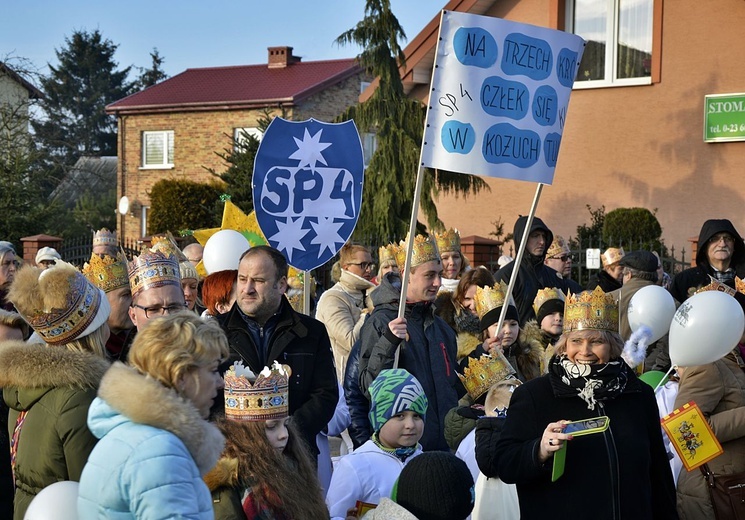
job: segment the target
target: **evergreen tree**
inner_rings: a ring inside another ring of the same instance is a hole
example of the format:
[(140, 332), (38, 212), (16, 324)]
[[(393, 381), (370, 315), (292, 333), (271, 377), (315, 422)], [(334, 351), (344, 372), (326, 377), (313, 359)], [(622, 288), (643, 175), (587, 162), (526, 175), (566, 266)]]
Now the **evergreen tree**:
[(46, 96), (41, 104), (44, 114), (43, 120), (32, 123), (39, 142), (64, 166), (71, 166), (81, 155), (102, 155), (115, 156), (117, 152), (117, 130), (115, 117), (105, 113), (105, 106), (130, 94), (133, 86), (127, 79), (131, 66), (118, 71), (118, 65), (113, 58), (118, 46), (103, 37), (99, 31), (90, 32), (78, 30), (65, 40), (65, 46), (56, 52), (59, 63), (56, 67), (49, 63), (50, 74), (41, 80), (41, 86)]
[[(391, 9), (389, 0), (366, 0), (365, 17), (353, 28), (340, 35), (335, 42), (340, 45), (355, 44), (364, 49), (358, 57), (359, 64), (371, 75), (377, 78), (379, 83), (373, 94), (365, 102), (352, 106), (338, 120), (354, 119), (360, 132), (375, 132), (378, 146), (366, 170), (361, 215), (354, 234), (357, 239), (366, 240), (376, 237), (379, 241), (405, 237), (409, 227), (426, 110), (420, 101), (406, 97), (399, 73), (399, 65), (405, 67), (405, 55), (398, 41), (407, 37)], [(442, 223), (439, 219), (434, 199), (441, 193), (453, 192), (464, 196), (488, 187), (484, 181), (475, 176), (427, 169), (424, 176), (420, 207), (427, 219), (427, 226), (432, 229), (442, 229)]]
[(150, 53), (151, 59), (151, 64), (150, 68), (141, 67), (137, 67), (140, 73), (138, 78), (135, 83), (135, 88), (138, 90), (143, 90), (170, 77), (165, 72), (162, 67), (165, 60), (159, 53), (158, 48), (153, 48), (153, 52)]

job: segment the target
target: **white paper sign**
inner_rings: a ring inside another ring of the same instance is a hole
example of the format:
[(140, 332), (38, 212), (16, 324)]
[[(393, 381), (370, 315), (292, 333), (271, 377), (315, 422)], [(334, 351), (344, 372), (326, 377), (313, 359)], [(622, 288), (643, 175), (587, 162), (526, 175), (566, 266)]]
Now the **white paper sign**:
[(496, 18), (449, 11), (443, 11), (428, 111), (428, 124), (425, 130), (422, 156), (424, 166), (471, 174), (552, 184), (572, 86), (581, 60), (585, 42), (578, 36), (560, 31), (512, 22)]

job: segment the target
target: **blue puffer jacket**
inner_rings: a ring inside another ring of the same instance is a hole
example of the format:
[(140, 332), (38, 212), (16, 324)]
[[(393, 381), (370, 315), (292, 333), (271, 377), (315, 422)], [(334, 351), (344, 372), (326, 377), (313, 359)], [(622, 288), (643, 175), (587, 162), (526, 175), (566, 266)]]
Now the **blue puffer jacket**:
[(193, 405), (157, 381), (117, 362), (103, 378), (99, 391), (89, 410), (88, 423), (90, 429), (100, 440), (91, 454), (80, 479), (78, 509), (79, 519), (164, 519), (169, 518), (214, 519), (211, 495), (202, 478), (216, 463), (223, 448), (224, 439), (216, 427), (204, 420)]

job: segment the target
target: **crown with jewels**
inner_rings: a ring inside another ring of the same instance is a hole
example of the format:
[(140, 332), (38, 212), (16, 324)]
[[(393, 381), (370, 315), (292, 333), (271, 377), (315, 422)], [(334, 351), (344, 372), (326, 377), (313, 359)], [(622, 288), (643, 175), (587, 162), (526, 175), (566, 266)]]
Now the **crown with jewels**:
[(174, 285), (181, 289), (180, 271), (177, 259), (172, 255), (167, 255), (160, 251), (145, 250), (139, 257), (133, 257), (128, 267), (128, 275), (133, 299), (142, 291), (146, 289), (159, 287), (169, 285)]
[(550, 246), (547, 251), (546, 258), (552, 258), (561, 256), (564, 254), (570, 254), (571, 251), (565, 239), (561, 235), (556, 235)]
[(601, 256), (602, 264), (604, 268), (612, 264), (619, 262), (625, 255), (623, 248), (611, 248), (613, 247), (607, 249)]
[(738, 280), (741, 286), (736, 290), (710, 276), (710, 283), (707, 285), (702, 287), (695, 291), (695, 295), (702, 292), (712, 291), (716, 291), (723, 292), (730, 295), (730, 296), (734, 296), (737, 291), (740, 291), (740, 288), (745, 288), (745, 283), (737, 277), (736, 280), (736, 288)]
[(440, 253), (445, 252), (450, 252), (455, 251), (460, 252), (461, 248), (461, 244), (460, 235), (457, 229), (452, 229), (452, 228), (440, 233), (435, 232), (435, 238), (438, 249)]
[(392, 244), (387, 245), (379, 247), (378, 252), (378, 265), (382, 266), (389, 262), (396, 263), (395, 250), (396, 245)]
[[(413, 243), (411, 263), (411, 267), (415, 267), (424, 263), (435, 260), (440, 261), (440, 256), (436, 242), (431, 236), (415, 235)], [(400, 270), (404, 269), (406, 257), (406, 241), (400, 241), (399, 245), (391, 244), (396, 260), (396, 262)]]
[(93, 239), (92, 245), (95, 246), (103, 245), (104, 246), (112, 246), (116, 247), (118, 243), (117, 240), (115, 231), (111, 231), (106, 228), (103, 228), (95, 232)]
[(265, 367), (257, 376), (240, 362), (236, 362), (225, 372), (224, 377), (225, 386), (224, 390), (225, 410), (226, 418), (238, 421), (262, 421), (286, 418), (289, 414), (288, 388), (291, 371), (289, 365), (281, 365), (275, 361), (271, 368)]
[[(504, 306), (508, 287), (502, 280), (491, 287), (485, 286), (476, 288), (474, 300), (476, 311), (481, 320), (488, 312), (494, 309), (499, 308)], [(510, 297), (509, 305), (515, 306), (514, 298)]]
[(97, 287), (107, 293), (120, 288), (129, 286), (128, 266), (127, 261), (122, 253), (120, 252), (114, 257), (107, 255), (92, 254), (89, 262), (84, 264), (82, 271), (86, 278)]
[(618, 304), (612, 294), (607, 294), (598, 286), (592, 291), (585, 291), (576, 295), (570, 293), (566, 299), (564, 315), (564, 333), (576, 330), (604, 330), (618, 333), (619, 327), (619, 313)]
[(538, 291), (533, 303), (533, 308), (535, 313), (538, 314), (539, 311), (543, 304), (550, 300), (560, 300), (561, 302), (565, 302), (566, 298), (562, 290), (557, 288), (545, 288)]
[(516, 373), (514, 369), (501, 352), (497, 351), (496, 355), (483, 354), (480, 358), (469, 358), (468, 366), (464, 370), (462, 375), (458, 373), (458, 376), (464, 385), (469, 395), (474, 401), (478, 399), (483, 395), (495, 384)]

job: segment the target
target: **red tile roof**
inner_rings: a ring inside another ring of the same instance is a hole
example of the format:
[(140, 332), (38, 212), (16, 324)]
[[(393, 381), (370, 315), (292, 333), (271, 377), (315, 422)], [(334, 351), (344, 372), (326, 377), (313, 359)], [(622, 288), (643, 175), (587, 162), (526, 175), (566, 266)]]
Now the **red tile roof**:
[(243, 108), (260, 107), (280, 103), (293, 103), (341, 81), (361, 71), (355, 59), (342, 59), (293, 63), (282, 68), (269, 68), (266, 64), (256, 65), (189, 69), (160, 83), (108, 105), (106, 109), (108, 113), (124, 113), (154, 111), (176, 111), (213, 109), (218, 107), (229, 108)]

